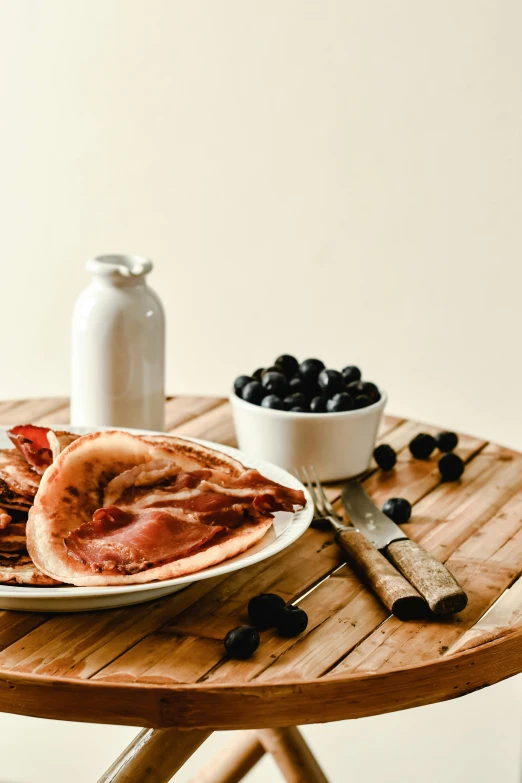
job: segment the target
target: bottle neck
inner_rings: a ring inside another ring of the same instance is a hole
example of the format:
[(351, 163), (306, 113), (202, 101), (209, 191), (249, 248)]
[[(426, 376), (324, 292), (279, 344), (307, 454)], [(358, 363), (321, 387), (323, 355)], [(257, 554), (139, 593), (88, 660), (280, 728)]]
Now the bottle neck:
[(114, 254), (110, 255), (98, 256), (87, 261), (86, 266), (96, 284), (101, 286), (120, 287), (146, 287), (146, 275), (153, 269), (152, 261), (139, 256)]

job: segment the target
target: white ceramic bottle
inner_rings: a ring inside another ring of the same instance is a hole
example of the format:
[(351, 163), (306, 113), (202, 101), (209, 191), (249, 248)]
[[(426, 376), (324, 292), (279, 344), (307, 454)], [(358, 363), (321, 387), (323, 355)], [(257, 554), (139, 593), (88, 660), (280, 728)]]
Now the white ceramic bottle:
[(93, 279), (77, 300), (74, 307), (72, 329), (72, 365), (71, 420), (74, 425), (127, 427), (162, 430), (164, 425), (164, 379), (165, 321), (163, 308), (159, 298), (146, 282), (146, 276), (152, 269), (152, 262), (136, 256), (120, 255), (105, 255), (89, 260), (86, 265)]

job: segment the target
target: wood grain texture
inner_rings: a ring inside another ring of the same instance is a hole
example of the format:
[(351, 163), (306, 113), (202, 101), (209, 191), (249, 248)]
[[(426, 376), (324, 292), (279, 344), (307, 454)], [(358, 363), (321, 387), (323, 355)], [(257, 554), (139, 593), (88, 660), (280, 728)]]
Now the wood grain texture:
[[(405, 623), (395, 619), (344, 561), (330, 530), (309, 529), (291, 548), (269, 560), (229, 575), (197, 583), (172, 596), (140, 606), (84, 614), (48, 615), (0, 612), (0, 710), (63, 719), (190, 729), (281, 727), (375, 714), (451, 698), (522, 672), (522, 454), (461, 434), (458, 451), (467, 464), (461, 481), (442, 485), (435, 456), (426, 461), (413, 461), (407, 446), (417, 432), (437, 432), (437, 428), (388, 416), (382, 423), (379, 438), (398, 450), (397, 467), (386, 474), (372, 465), (362, 478), (367, 491), (379, 506), (391, 496), (407, 497), (413, 505), (413, 516), (403, 529), (412, 538), (445, 563), (470, 596), (468, 606), (456, 617), (429, 617)], [(289, 602), (297, 602), (309, 614), (309, 627), (297, 638), (280, 637), (274, 630), (262, 631), (259, 650), (246, 662), (229, 659), (221, 641), (230, 628), (248, 621), (246, 610), (249, 598), (260, 592), (277, 592)], [(229, 403), (217, 398), (175, 397), (166, 401), (166, 425), (176, 433), (235, 443)], [(0, 403), (0, 421), (4, 423), (67, 421), (67, 400), (27, 400)], [(327, 495), (340, 512), (340, 484), (327, 485)]]
[(427, 614), (428, 608), (425, 601), (417, 591), (364, 536), (356, 530), (337, 531), (335, 535), (335, 540), (342, 550), (348, 563), (363, 581), (379, 598), (387, 609), (401, 620), (419, 619)]
[(392, 542), (387, 548), (387, 554), (393, 564), (417, 589), (427, 602), (430, 609), (435, 615), (447, 615), (461, 612), (467, 604), (467, 595), (449, 571), (442, 563), (427, 552), (416, 542), (409, 539), (403, 539)]

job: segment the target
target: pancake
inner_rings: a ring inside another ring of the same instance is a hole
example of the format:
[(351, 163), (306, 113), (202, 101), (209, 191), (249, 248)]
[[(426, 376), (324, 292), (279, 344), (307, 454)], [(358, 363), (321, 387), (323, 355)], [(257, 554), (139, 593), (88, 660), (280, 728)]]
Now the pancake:
[(81, 586), (142, 583), (173, 578), (198, 571), (235, 556), (257, 543), (272, 525), (275, 510), (293, 510), (295, 505), (304, 505), (304, 493), (283, 487), (246, 468), (230, 456), (180, 438), (135, 436), (125, 432), (107, 431), (83, 436), (68, 446), (45, 472), (27, 523), (27, 549), (36, 566), (53, 579)]

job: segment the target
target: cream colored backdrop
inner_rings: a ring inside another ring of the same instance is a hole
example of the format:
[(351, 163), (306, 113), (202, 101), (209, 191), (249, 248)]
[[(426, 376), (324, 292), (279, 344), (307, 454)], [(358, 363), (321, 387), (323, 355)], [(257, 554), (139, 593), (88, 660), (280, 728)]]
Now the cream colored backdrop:
[(162, 297), (168, 313), (168, 392), (225, 393), (234, 375), (269, 362), (281, 351), (320, 356), (333, 366), (357, 362), (390, 392), (392, 410), (473, 431), (522, 447), (520, 342), (522, 118), (522, 4), (475, 0), (363, 2), (352, 0), (139, 0), (0, 0), (0, 188), (2, 319), (3, 333), (0, 396), (66, 394), (69, 384), (69, 322), (73, 299), (87, 281), (82, 262), (93, 253), (123, 251), (148, 254), (158, 265), (151, 281)]

